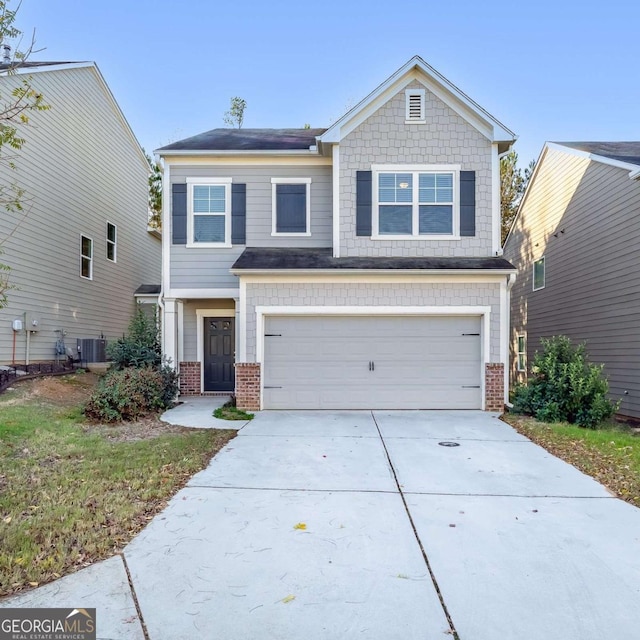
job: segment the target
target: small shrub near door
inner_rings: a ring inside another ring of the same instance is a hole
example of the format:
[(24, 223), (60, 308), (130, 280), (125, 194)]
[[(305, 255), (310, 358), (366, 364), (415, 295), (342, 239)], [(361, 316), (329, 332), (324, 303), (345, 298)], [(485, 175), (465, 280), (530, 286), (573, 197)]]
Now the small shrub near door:
[(542, 351), (535, 354), (528, 383), (516, 390), (513, 403), (515, 412), (529, 414), (544, 422), (565, 422), (574, 423), (586, 428), (596, 428), (598, 424), (612, 416), (618, 406), (607, 398), (609, 387), (603, 372), (604, 365), (596, 365), (588, 362), (585, 344), (574, 346), (567, 336), (555, 336), (549, 339), (542, 339)]

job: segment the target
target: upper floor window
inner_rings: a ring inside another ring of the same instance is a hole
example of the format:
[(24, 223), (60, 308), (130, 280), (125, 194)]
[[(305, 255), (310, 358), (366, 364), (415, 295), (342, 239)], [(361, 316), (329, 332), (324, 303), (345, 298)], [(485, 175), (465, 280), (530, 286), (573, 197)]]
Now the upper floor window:
[(200, 178), (187, 180), (188, 189), (187, 246), (212, 247), (231, 246), (231, 178)]
[(272, 235), (303, 236), (310, 236), (310, 192), (311, 178), (272, 178)]
[(545, 288), (545, 258), (543, 257), (533, 263), (533, 291), (539, 290)]
[(405, 97), (406, 101), (405, 112), (406, 123), (423, 123), (426, 121), (425, 106), (425, 89), (407, 89), (405, 92)]
[(93, 276), (93, 240), (87, 236), (81, 235), (81, 240), (80, 273), (81, 277), (91, 280)]
[(107, 222), (106, 245), (106, 255), (108, 261), (117, 262), (117, 228), (114, 224)]
[(443, 169), (433, 170), (422, 169), (393, 171), (383, 169), (378, 171), (375, 191), (377, 198), (375, 209), (373, 236), (389, 238), (457, 237), (459, 230), (457, 192), (458, 170)]

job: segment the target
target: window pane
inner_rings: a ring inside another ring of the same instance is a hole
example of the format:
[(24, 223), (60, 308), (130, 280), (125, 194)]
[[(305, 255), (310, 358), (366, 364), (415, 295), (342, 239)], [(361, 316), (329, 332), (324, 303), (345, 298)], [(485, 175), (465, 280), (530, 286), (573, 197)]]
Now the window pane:
[(193, 208), (195, 213), (225, 213), (225, 185), (212, 185), (210, 186), (198, 185), (193, 186)]
[(545, 287), (545, 267), (544, 258), (539, 260), (534, 263), (534, 289), (540, 289)]
[(387, 205), (379, 207), (379, 235), (410, 235), (412, 232), (412, 206), (392, 206)]
[(449, 203), (453, 202), (453, 173), (431, 173), (429, 174), (419, 174), (419, 199), (420, 203)]
[(379, 192), (378, 196), (379, 202), (389, 202), (408, 203), (412, 202), (413, 198), (412, 182), (413, 178), (412, 174), (404, 173), (384, 173), (379, 175)]
[(225, 242), (225, 216), (221, 215), (212, 215), (208, 216), (198, 215), (194, 217), (194, 242)]
[(81, 252), (83, 256), (92, 257), (92, 240), (83, 236), (81, 240), (82, 249)]
[(519, 336), (518, 339), (518, 351), (520, 352), (524, 352), (525, 350), (525, 340), (524, 336)]
[(451, 235), (453, 232), (453, 226), (452, 205), (419, 205), (419, 234), (447, 234)]
[(306, 184), (276, 184), (276, 232), (281, 233), (305, 233), (307, 230), (306, 199), (306, 193), (307, 189)]
[(115, 225), (108, 223), (107, 226), (107, 239), (112, 242), (115, 242), (116, 238), (116, 229)]
[(90, 259), (83, 257), (82, 256), (81, 263), (81, 274), (83, 277), (90, 278), (91, 276), (91, 263)]
[(111, 261), (115, 261), (115, 244), (108, 242), (107, 245), (107, 259)]

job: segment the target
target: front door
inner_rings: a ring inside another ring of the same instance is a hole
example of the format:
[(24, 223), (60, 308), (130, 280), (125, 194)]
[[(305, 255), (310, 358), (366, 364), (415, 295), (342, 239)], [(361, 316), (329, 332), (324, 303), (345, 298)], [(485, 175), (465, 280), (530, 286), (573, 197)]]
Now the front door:
[(234, 318), (228, 317), (214, 318), (204, 318), (204, 391), (226, 391), (233, 392), (235, 385), (234, 367), (235, 357), (235, 345)]

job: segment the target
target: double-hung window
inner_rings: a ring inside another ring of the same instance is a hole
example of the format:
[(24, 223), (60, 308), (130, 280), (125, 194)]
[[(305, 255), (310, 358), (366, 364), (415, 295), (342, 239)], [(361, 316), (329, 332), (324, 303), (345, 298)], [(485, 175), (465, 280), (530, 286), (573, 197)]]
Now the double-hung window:
[(113, 262), (117, 262), (117, 228), (114, 224), (107, 222), (106, 245), (106, 254), (107, 260)]
[(303, 236), (310, 236), (310, 194), (311, 178), (272, 178), (272, 235)]
[(212, 247), (231, 246), (231, 178), (226, 178), (187, 179), (188, 191), (187, 245), (194, 247)]
[(525, 336), (521, 335), (517, 337), (517, 371), (526, 371), (526, 340)]
[(91, 280), (93, 277), (93, 240), (87, 236), (81, 235), (80, 272), (81, 277)]
[(459, 168), (399, 168), (395, 170), (385, 167), (377, 169), (375, 186), (376, 202), (374, 220), (374, 237), (385, 238), (393, 238), (456, 237), (459, 232), (457, 185), (459, 172)]

